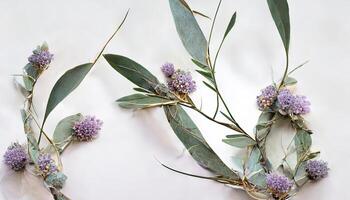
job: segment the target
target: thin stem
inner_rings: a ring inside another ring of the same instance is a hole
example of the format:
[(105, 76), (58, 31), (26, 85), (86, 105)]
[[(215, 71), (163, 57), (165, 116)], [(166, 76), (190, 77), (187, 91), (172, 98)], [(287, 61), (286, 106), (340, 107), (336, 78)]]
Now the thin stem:
[(211, 121), (226, 127), (236, 131), (239, 132), (241, 132), (241, 130), (237, 128), (236, 128), (230, 124), (224, 123), (226, 122), (221, 122), (209, 116), (205, 113), (203, 112), (194, 105), (189, 105), (182, 103), (180, 103), (181, 105), (192, 109), (196, 111), (200, 114), (203, 115), (203, 116)]
[(289, 63), (289, 59), (288, 52), (286, 52), (286, 65), (283, 77), (282, 76), (281, 84), (280, 84), (278, 89), (280, 89), (283, 85), (286, 78), (288, 74)]

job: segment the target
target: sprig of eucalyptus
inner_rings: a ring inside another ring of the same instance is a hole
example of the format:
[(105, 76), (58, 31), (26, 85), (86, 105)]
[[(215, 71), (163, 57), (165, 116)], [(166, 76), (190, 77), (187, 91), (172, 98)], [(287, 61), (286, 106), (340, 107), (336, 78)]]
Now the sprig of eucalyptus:
[[(78, 87), (101, 56), (104, 50), (108, 44), (120, 29), (124, 23), (128, 15), (128, 11), (121, 23), (104, 45), (93, 62), (80, 65), (65, 72), (58, 80), (51, 91), (42, 123), (40, 125), (33, 101), (35, 88), (37, 81), (48, 68), (53, 56), (49, 51), (47, 43), (45, 43), (33, 51), (33, 55), (29, 59), (30, 62), (24, 67), (22, 75), (15, 75), (23, 78), (16, 82), (25, 99), (24, 105), (21, 111), (24, 126), (24, 130), (27, 140), (27, 144), (23, 146), (17, 143), (12, 144), (8, 149), (4, 155), (5, 163), (15, 171), (21, 171), (25, 168), (33, 174), (42, 178), (45, 186), (50, 192), (54, 200), (69, 200), (69, 198), (60, 191), (64, 184), (67, 178), (62, 172), (63, 166), (60, 158), (65, 149), (74, 141), (85, 141), (93, 139), (101, 128), (102, 122), (94, 117), (88, 116), (84, 116), (80, 113), (69, 116), (61, 120), (57, 125), (51, 138), (45, 131), (44, 127), (49, 115), (59, 103), (60, 103), (72, 92)], [(42, 145), (42, 137), (46, 139), (48, 145)], [(27, 146), (27, 152), (24, 151), (24, 146)], [(39, 130), (37, 135), (36, 130)], [(22, 157), (17, 156), (22, 154)], [(27, 164), (31, 165), (26, 167)]]
[[(216, 108), (213, 115), (203, 112), (190, 97), (189, 93), (194, 90), (193, 82), (189, 74), (180, 69), (175, 70), (172, 64), (167, 64), (161, 69), (167, 78), (167, 85), (163, 84), (143, 66), (136, 62), (122, 55), (104, 54), (105, 58), (112, 67), (123, 76), (139, 87), (133, 89), (139, 92), (116, 100), (121, 107), (129, 109), (146, 109), (154, 107), (163, 107), (168, 121), (174, 132), (194, 159), (203, 167), (214, 173), (214, 177), (206, 177), (179, 171), (163, 164), (162, 165), (171, 170), (182, 174), (215, 181), (243, 189), (254, 199), (279, 199), (283, 200), (291, 198), (300, 187), (310, 180), (317, 180), (327, 174), (328, 169), (326, 164), (319, 161), (310, 162), (320, 153), (311, 151), (311, 130), (309, 130), (301, 113), (306, 113), (307, 107), (296, 107), (294, 112), (289, 112), (281, 108), (282, 95), (286, 92), (287, 97), (295, 101), (296, 106), (302, 106), (308, 103), (302, 96), (293, 96), (288, 88), (296, 84), (296, 79), (289, 77), (291, 73), (301, 66), (289, 71), (289, 56), (290, 28), (289, 9), (287, 0), (267, 0), (269, 9), (283, 43), (286, 60), (285, 69), (281, 81), (277, 84), (272, 84), (267, 92), (274, 94), (266, 97), (261, 94), (262, 111), (255, 129), (253, 136), (243, 129), (235, 119), (219, 88), (215, 71), (219, 54), (225, 40), (233, 28), (237, 17), (236, 11), (232, 16), (213, 60), (211, 56), (210, 45), (217, 16), (223, 0), (219, 0), (212, 23), (208, 40), (204, 36), (203, 32), (196, 20), (194, 15), (196, 14), (184, 0), (169, 0), (170, 6), (178, 34), (185, 48), (191, 57), (194, 64), (200, 69), (196, 70), (204, 79), (203, 84), (214, 92), (216, 97)], [(222, 142), (238, 148), (245, 149), (245, 154), (241, 160), (241, 170), (230, 169), (218, 156), (208, 144), (198, 128), (183, 108), (184, 107), (192, 109), (214, 123), (221, 125), (235, 132), (235, 134), (227, 136)], [(295, 135), (285, 152), (285, 156), (277, 166), (270, 161), (266, 152), (266, 142), (269, 138), (270, 132), (275, 123), (283, 119), (287, 120), (295, 130)], [(219, 111), (226, 118), (227, 122), (216, 120)], [(294, 167), (289, 161), (296, 156)], [(322, 169), (323, 173), (314, 173), (316, 169)], [(222, 103), (225, 112), (219, 110)]]

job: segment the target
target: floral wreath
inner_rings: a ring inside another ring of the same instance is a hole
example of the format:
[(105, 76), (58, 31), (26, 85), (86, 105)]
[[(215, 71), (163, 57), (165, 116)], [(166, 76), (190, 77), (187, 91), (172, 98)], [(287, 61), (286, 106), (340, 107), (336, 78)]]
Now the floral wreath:
[[(166, 168), (185, 175), (211, 180), (245, 190), (252, 199), (276, 199), (283, 200), (290, 199), (306, 183), (310, 181), (316, 181), (328, 175), (328, 168), (327, 163), (316, 158), (320, 152), (311, 150), (312, 139), (311, 138), (312, 132), (306, 125), (303, 115), (310, 112), (310, 103), (305, 96), (295, 95), (291, 87), (298, 82), (290, 76), (294, 71), (304, 65), (305, 63), (289, 71), (289, 48), (290, 34), (289, 11), (287, 0), (267, 0), (268, 6), (282, 40), (286, 56), (286, 67), (281, 80), (266, 87), (257, 98), (257, 106), (261, 113), (254, 131), (254, 135), (243, 129), (235, 119), (219, 89), (215, 76), (217, 59), (224, 41), (234, 26), (236, 19), (236, 13), (233, 14), (213, 59), (209, 48), (217, 15), (222, 1), (220, 0), (213, 19), (208, 41), (205, 37), (195, 18), (195, 14), (209, 18), (205, 15), (194, 10), (183, 0), (169, 0), (170, 6), (178, 34), (185, 48), (192, 58), (193, 63), (198, 67), (197, 72), (204, 77), (203, 84), (211, 90), (217, 98), (216, 110), (212, 115), (204, 112), (191, 98), (190, 94), (194, 92), (197, 86), (190, 73), (181, 69), (176, 69), (172, 63), (166, 63), (160, 68), (166, 79), (166, 84), (162, 83), (144, 67), (129, 58), (120, 55), (106, 54), (105, 58), (114, 69), (138, 87), (134, 89), (137, 93), (116, 100), (121, 107), (129, 109), (145, 109), (155, 107), (163, 107), (168, 121), (174, 132), (194, 159), (201, 166), (216, 174), (211, 177), (206, 177), (183, 172), (162, 164)], [(244, 156), (240, 160), (241, 169), (232, 169), (227, 166), (212, 149), (183, 107), (196, 111), (209, 120), (236, 132), (223, 139), (224, 143), (245, 150)], [(276, 122), (283, 119), (288, 121), (295, 131), (294, 136), (284, 154), (285, 156), (278, 165), (272, 165), (266, 151), (266, 142), (269, 138), (271, 129)], [(216, 118), (220, 114), (228, 120), (222, 122)], [(224, 111), (220, 111), (221, 105)]]

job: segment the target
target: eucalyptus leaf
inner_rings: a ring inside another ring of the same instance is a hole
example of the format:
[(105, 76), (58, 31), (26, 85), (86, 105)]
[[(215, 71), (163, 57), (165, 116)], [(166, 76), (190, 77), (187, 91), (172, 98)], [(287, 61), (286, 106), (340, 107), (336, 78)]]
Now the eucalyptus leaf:
[(295, 146), (297, 151), (298, 159), (304, 156), (305, 154), (309, 152), (312, 142), (312, 140), (310, 135), (311, 134), (304, 130), (299, 129), (295, 135), (294, 140)]
[(256, 186), (263, 188), (266, 186), (266, 175), (265, 171), (260, 162), (261, 158), (261, 154), (259, 149), (256, 146), (251, 149), (246, 165), (247, 172), (249, 181), (251, 182)]
[(232, 16), (228, 25), (225, 32), (223, 39), (224, 40), (232, 29), (236, 21), (236, 11)]
[(309, 179), (307, 175), (305, 165), (307, 164), (304, 162), (300, 164), (296, 170), (294, 177), (295, 182), (298, 187), (300, 187), (306, 183), (306, 182), (310, 180)]
[(44, 124), (47, 118), (54, 108), (64, 99), (75, 89), (77, 88), (91, 69), (93, 65), (93, 63), (86, 63), (73, 68), (65, 72), (59, 79), (55, 84), (52, 90), (51, 91), (47, 105), (43, 121), (43, 125)]
[(215, 87), (211, 85), (211, 84), (204, 81), (203, 82), (205, 86), (206, 86), (215, 92), (217, 92), (215, 88), (213, 88)]
[(196, 70), (197, 72), (207, 79), (212, 83), (214, 83), (214, 80), (211, 72), (210, 71)]
[(175, 104), (179, 101), (175, 100), (172, 100), (160, 97), (150, 96), (149, 96), (142, 94), (134, 94), (118, 99), (117, 101), (122, 108), (131, 109), (141, 109), (153, 107), (168, 105), (173, 104)]
[(53, 141), (56, 146), (57, 147), (59, 152), (62, 152), (72, 140), (72, 136), (74, 132), (73, 129), (74, 124), (82, 119), (82, 114), (78, 113), (79, 114), (72, 115), (65, 118), (60, 121), (57, 125), (54, 131), (53, 137)]
[(233, 171), (225, 165), (222, 161), (216, 154), (209, 146), (203, 137), (201, 133), (197, 127), (192, 120), (181, 106), (177, 105), (171, 106), (165, 106), (164, 108), (166, 116), (173, 130), (177, 136), (181, 141), (192, 156), (200, 165), (212, 171), (218, 175), (224, 176), (226, 178), (239, 179), (239, 176)]
[(196, 65), (202, 69), (206, 70), (207, 71), (211, 70), (210, 69), (208, 66), (201, 63), (196, 60), (192, 59), (190, 60)]
[(39, 74), (38, 70), (31, 64), (29, 62), (24, 68), (24, 70), (26, 74), (27, 75), (34, 79), (35, 80), (38, 78)]
[(240, 148), (246, 148), (248, 146), (252, 146), (256, 144), (256, 142), (250, 138), (245, 135), (244, 135), (238, 134), (240, 135), (230, 135), (226, 136), (227, 138), (228, 139), (223, 139), (223, 142), (232, 146), (234, 146)]
[(178, 34), (184, 46), (188, 52), (194, 59), (198, 61), (204, 65), (207, 65), (207, 50), (208, 46), (207, 41), (194, 16), (192, 11), (189, 7), (184, 0), (169, 0), (169, 2), (172, 13)]
[(30, 92), (31, 91), (33, 90), (33, 86), (34, 82), (32, 78), (26, 75), (23, 76), (23, 81), (25, 89)]
[(267, 0), (267, 1), (270, 11), (275, 23), (280, 35), (283, 42), (286, 53), (288, 54), (289, 49), (290, 37), (290, 25), (289, 12), (289, 8), (287, 0)]
[(104, 57), (111, 66), (118, 72), (123, 76), (138, 86), (142, 88), (150, 91), (155, 92), (154, 88), (159, 84), (159, 82), (157, 78), (153, 75), (145, 68), (139, 64), (132, 60), (126, 57), (120, 55), (106, 54), (105, 53)]
[(285, 81), (284, 79), (284, 84), (285, 86), (289, 86), (297, 84), (297, 80), (294, 78), (287, 76), (289, 77), (286, 77)]

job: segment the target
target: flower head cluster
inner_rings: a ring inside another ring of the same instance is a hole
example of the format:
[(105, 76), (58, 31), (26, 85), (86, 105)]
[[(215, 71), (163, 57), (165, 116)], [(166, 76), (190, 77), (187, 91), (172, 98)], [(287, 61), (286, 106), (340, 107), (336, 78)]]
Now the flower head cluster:
[(93, 116), (86, 116), (80, 121), (75, 123), (73, 127), (74, 133), (75, 138), (79, 140), (80, 141), (87, 141), (91, 140), (96, 137), (101, 129), (103, 122), (95, 117)]
[(170, 90), (181, 94), (188, 94), (194, 92), (196, 89), (196, 83), (192, 78), (190, 72), (187, 72), (179, 69), (175, 71), (174, 65), (170, 63), (165, 63), (161, 68), (161, 69), (163, 73), (167, 78), (167, 85)]
[(268, 189), (275, 198), (278, 198), (288, 193), (292, 187), (293, 186), (293, 182), (286, 177), (287, 176), (276, 174), (278, 173), (271, 173), (266, 175), (266, 182)]
[(175, 73), (175, 69), (173, 64), (171, 63), (166, 63), (162, 65), (161, 70), (166, 77), (170, 77)]
[(45, 178), (45, 182), (50, 185), (58, 189), (64, 188), (63, 187), (63, 186), (66, 180), (67, 180), (67, 176), (65, 175), (61, 172), (55, 172), (50, 174)]
[(38, 156), (38, 160), (37, 161), (38, 167), (41, 173), (43, 173), (45, 176), (56, 172), (58, 171), (58, 169), (56, 165), (54, 160), (52, 159), (50, 154), (46, 153), (43, 153)]
[(311, 160), (307, 162), (306, 167), (306, 171), (308, 175), (308, 177), (312, 180), (318, 180), (322, 178), (323, 178), (328, 175), (328, 170), (329, 170), (327, 162), (320, 160)]
[(33, 53), (28, 59), (28, 61), (35, 67), (40, 70), (42, 70), (46, 69), (51, 62), (53, 58), (53, 54), (50, 53), (46, 44), (41, 45), (43, 46), (38, 46), (34, 51), (33, 49)]
[(310, 112), (310, 103), (306, 98), (305, 96), (300, 96), (298, 95), (294, 96), (289, 89), (282, 89), (279, 93), (277, 97), (278, 101), (279, 108), (284, 112), (288, 114), (293, 114), (297, 115), (302, 114), (306, 114)]
[(20, 170), (24, 169), (28, 161), (28, 156), (25, 149), (18, 143), (13, 143), (12, 145), (7, 148), (7, 150), (4, 155), (4, 163), (12, 169), (16, 171), (20, 171)]
[(277, 90), (274, 85), (269, 85), (271, 86), (268, 86), (262, 90), (261, 89), (261, 93), (258, 97), (257, 95), (257, 104), (260, 110), (264, 110), (269, 107), (272, 106), (275, 101), (277, 94)]

